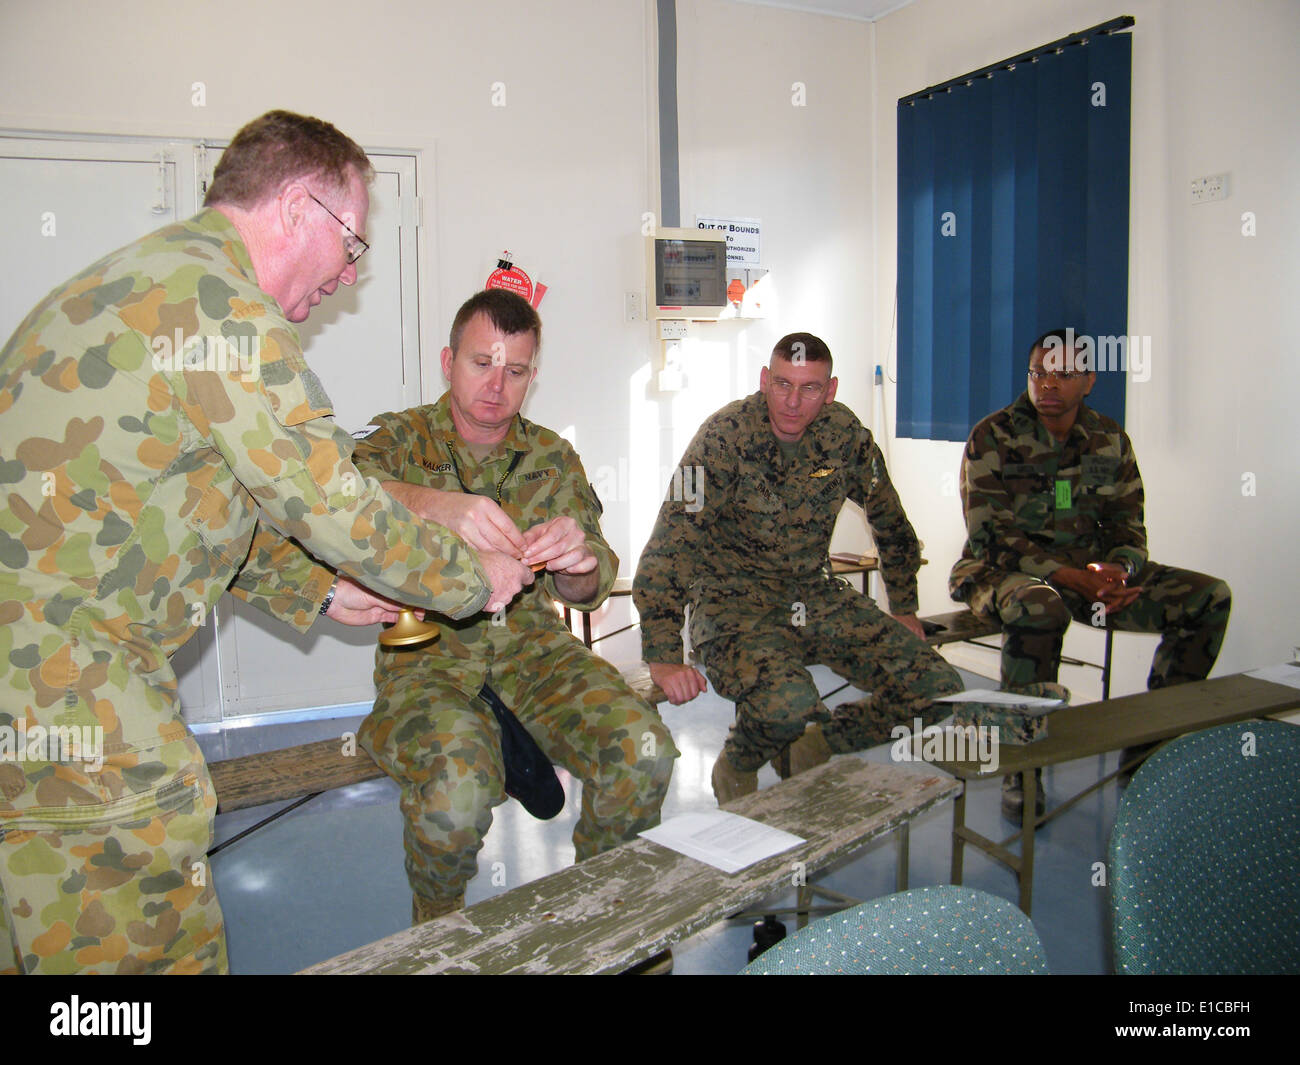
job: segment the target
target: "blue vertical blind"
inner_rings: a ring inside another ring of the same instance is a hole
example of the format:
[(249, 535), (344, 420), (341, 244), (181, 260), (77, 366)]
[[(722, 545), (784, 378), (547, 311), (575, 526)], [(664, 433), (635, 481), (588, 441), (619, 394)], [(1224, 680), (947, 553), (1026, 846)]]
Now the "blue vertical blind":
[[(1101, 32), (1028, 59), (1023, 57), (960, 79), (956, 85), (900, 99), (898, 109), (898, 432), (901, 437), (965, 441), (976, 421), (1013, 401), (1025, 388), (1028, 346), (1047, 329), (1072, 326), (1079, 335), (1121, 338), (1127, 333), (1131, 37)], [(1126, 379), (1113, 345), (1087, 403), (1123, 423)]]

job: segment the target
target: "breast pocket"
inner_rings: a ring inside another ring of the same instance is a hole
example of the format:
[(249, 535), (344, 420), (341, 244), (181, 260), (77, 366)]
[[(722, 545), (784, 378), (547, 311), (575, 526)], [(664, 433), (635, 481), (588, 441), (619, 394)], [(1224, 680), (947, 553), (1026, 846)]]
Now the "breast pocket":
[(1055, 509), (1055, 485), (1051, 472), (1031, 464), (1008, 464), (1003, 470), (1003, 485), (1010, 498), (1010, 507), (1017, 517), (1017, 522), (1028, 531), (1046, 528), (1050, 523)]
[(202, 542), (206, 550), (223, 567), (233, 571), (242, 565), (249, 552), (256, 524), (256, 507), (250, 495), (222, 462), (200, 464), (185, 475), (186, 504), (182, 511), (186, 525)]
[(558, 469), (551, 467), (527, 472), (515, 476), (502, 502), (505, 508), (518, 523), (522, 521), (525, 528), (539, 521), (545, 520), (550, 510), (550, 501), (557, 491), (560, 475)]
[(739, 531), (743, 539), (754, 549), (776, 546), (788, 533), (790, 524), (788, 509), (784, 500), (774, 492), (764, 479), (756, 477), (743, 477), (738, 484), (735, 504), (740, 526)]
[(836, 470), (824, 476), (809, 478), (808, 493), (808, 499), (815, 507), (831, 506), (838, 500), (841, 504), (846, 496), (843, 481), (842, 471)]
[(1118, 459), (1108, 456), (1083, 456), (1080, 468), (1076, 497), (1080, 520), (1086, 525), (1096, 525), (1116, 497), (1118, 489), (1116, 482), (1119, 465)]

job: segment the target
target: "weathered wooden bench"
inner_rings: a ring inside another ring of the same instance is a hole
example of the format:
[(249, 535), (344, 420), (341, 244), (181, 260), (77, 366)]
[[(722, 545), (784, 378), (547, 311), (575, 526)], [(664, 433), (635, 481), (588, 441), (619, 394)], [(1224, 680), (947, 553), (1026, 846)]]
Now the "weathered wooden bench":
[(356, 746), (355, 754), (345, 754), (342, 738), (330, 739), (213, 762), (209, 766), (218, 799), (217, 813), (226, 813), (279, 801), (290, 800), (378, 778), (385, 775), (364, 750)]
[(916, 816), (960, 790), (952, 778), (931, 771), (872, 763), (848, 755), (727, 805), (726, 809), (798, 835), (806, 842), (730, 875), (642, 838), (629, 842), (579, 864), (508, 891), (461, 911), (395, 934), (304, 970), (313, 974), (372, 973), (409, 974), (462, 973), (619, 973), (721, 920), (858, 851), (871, 840), (906, 825)]

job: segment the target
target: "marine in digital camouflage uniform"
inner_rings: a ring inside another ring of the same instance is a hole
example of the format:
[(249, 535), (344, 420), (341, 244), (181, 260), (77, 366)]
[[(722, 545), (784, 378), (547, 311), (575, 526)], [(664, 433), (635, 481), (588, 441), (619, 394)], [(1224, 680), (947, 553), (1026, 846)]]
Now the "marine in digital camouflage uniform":
[[(1232, 597), (1227, 585), (1215, 577), (1153, 563), (1147, 557), (1143, 486), (1130, 440), (1117, 423), (1083, 404), (1096, 377), (1065, 362), (1067, 332), (1059, 329), (1036, 340), (1031, 351), (1029, 388), (1014, 403), (982, 420), (973, 429), (963, 456), (961, 493), (969, 539), (950, 576), (950, 593), (980, 614), (997, 616), (1005, 626), (1000, 676), (1005, 689), (1056, 680), (1064, 633), (1072, 619), (1125, 631), (1163, 633), (1148, 678), (1149, 689), (1206, 678), (1218, 655), (1228, 621)], [(1077, 350), (1081, 367), (1087, 350)], [(1053, 350), (1061, 362), (1050, 366)]]
[[(499, 725), (478, 692), (487, 682), (552, 760), (582, 782), (581, 814), (572, 838), (580, 861), (656, 826), (677, 751), (657, 712), (626, 685), (619, 672), (573, 637), (556, 614), (554, 600), (590, 610), (605, 600), (617, 574), (618, 560), (600, 533), (600, 507), (577, 455), (565, 439), (517, 414), (533, 375), (531, 358), (541, 325), (526, 300), (494, 289), (471, 298), (458, 315), (442, 365), (452, 388), (435, 404), (378, 416), (355, 447), (357, 465), (369, 475), (462, 498), (462, 492), (485, 496), (519, 533), (568, 517), (576, 524), (575, 536), (594, 557), (589, 594), (576, 600), (555, 568), (566, 564), (561, 557), (501, 613), (454, 621), (438, 618), (439, 639), (419, 647), (377, 651), (375, 706), (358, 733), (361, 744), (401, 786), (407, 873), (414, 892), (416, 921), (456, 908), (477, 869), (477, 859), (495, 807), (506, 800)], [(477, 446), (467, 435), (499, 441)]]
[[(418, 521), (351, 463), (352, 440), (333, 423), (328, 396), (304, 361), (295, 327), (322, 295), (356, 279), (339, 222), (312, 204), (291, 174), (270, 210), (294, 211), (304, 260), (286, 258), (277, 299), (260, 288), (248, 247), (228, 214), (209, 208), (108, 255), (47, 296), (20, 325), (0, 355), (0, 725), (27, 737), (28, 746), (0, 763), (0, 970), (28, 972), (221, 972), (227, 967), (223, 925), (207, 859), (216, 801), (202, 755), (180, 716), (171, 655), (191, 636), (226, 588), (302, 632), (312, 627), (336, 575), (301, 549), (391, 599), (464, 617), (481, 610), (490, 592), (473, 551), (444, 530)], [(103, 765), (31, 742), (37, 731), (61, 725), (103, 729)], [(346, 195), (318, 174), (314, 190), (364, 226), (366, 195), (362, 172), (353, 166)], [(254, 359), (209, 360), (207, 343), (176, 359), (175, 338), (244, 338)], [(358, 148), (326, 123), (275, 113), (251, 125), (270, 137), (284, 120)]]
[[(919, 717), (928, 725), (945, 715), (931, 701), (963, 687), (956, 672), (895, 617), (915, 624), (919, 546), (872, 435), (846, 406), (834, 402), (835, 382), (824, 343), (809, 334), (791, 334), (778, 342), (770, 366), (762, 371), (760, 392), (724, 407), (705, 422), (681, 458), (682, 485), (694, 484), (695, 492), (670, 489), (635, 573), (634, 600), (641, 622), (643, 658), (653, 665), (682, 663), (682, 617), (689, 602), (691, 644), (718, 693), (736, 702), (736, 720), (721, 755), (733, 769), (748, 774), (802, 736), (808, 723), (818, 723), (831, 753), (851, 752), (888, 741), (892, 727)], [(847, 584), (831, 576), (828, 552), (835, 521), (848, 498), (864, 508), (877, 548), (893, 618)], [(821, 702), (806, 666), (819, 661), (872, 695), (829, 710)]]

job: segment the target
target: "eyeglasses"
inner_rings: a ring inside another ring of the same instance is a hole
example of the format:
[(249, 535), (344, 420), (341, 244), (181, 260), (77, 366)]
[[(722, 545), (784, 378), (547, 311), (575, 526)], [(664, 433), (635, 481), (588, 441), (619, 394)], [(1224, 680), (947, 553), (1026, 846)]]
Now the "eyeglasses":
[[(820, 397), (825, 390), (826, 384), (822, 382), (809, 382), (798, 386), (798, 391), (801, 398), (814, 399)], [(787, 397), (796, 387), (794, 383), (774, 375), (770, 379), (770, 388), (778, 397)]]
[(1086, 376), (1086, 372), (1082, 371), (1062, 371), (1032, 370), (1028, 370), (1028, 376), (1031, 380), (1040, 381), (1050, 378), (1062, 381), (1068, 381)]
[(309, 192), (309, 196), (343, 227), (347, 234), (344, 240), (344, 245), (348, 264), (354, 264), (369, 248), (368, 243), (363, 240), (340, 218), (315, 196)]

